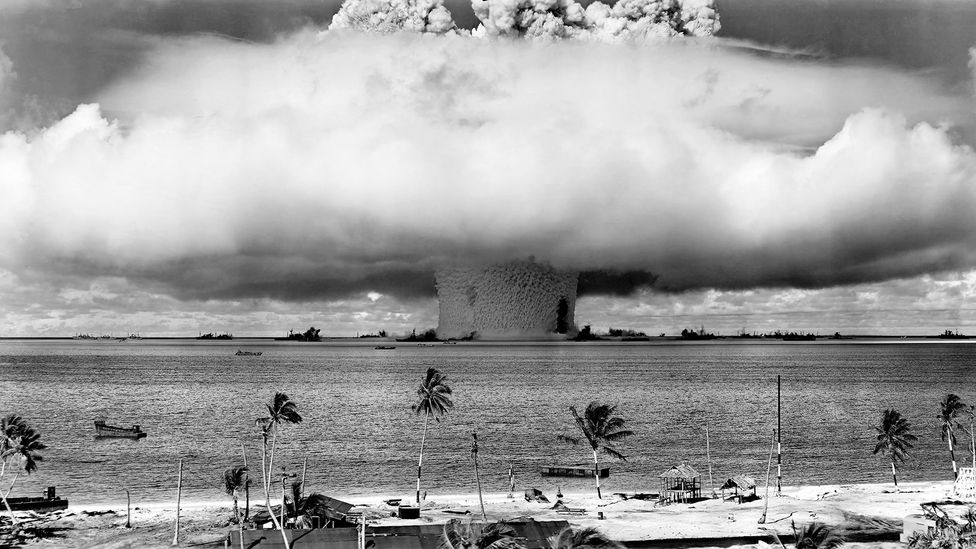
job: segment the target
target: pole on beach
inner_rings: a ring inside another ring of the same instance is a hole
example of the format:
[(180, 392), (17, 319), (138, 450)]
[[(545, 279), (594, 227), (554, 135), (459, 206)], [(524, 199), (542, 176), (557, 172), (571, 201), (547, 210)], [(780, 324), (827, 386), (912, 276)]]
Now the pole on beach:
[(178, 474), (178, 484), (176, 512), (176, 518), (174, 535), (172, 543), (173, 547), (178, 545), (178, 540), (180, 524), (180, 507), (181, 499), (182, 479), (183, 461), (182, 457), (179, 461)]
[(127, 521), (125, 525), (126, 528), (131, 528), (131, 504), (130, 493), (128, 489), (126, 490), (127, 498)]
[(708, 426), (708, 421), (706, 417), (705, 424), (706, 446), (706, 453), (708, 465), (709, 479), (709, 488), (713, 496), (715, 493), (713, 485), (712, 468), (710, 457), (710, 446)]
[[(307, 467), (307, 463), (308, 459), (306, 454), (303, 460), (303, 465), (301, 483), (300, 488), (299, 499), (302, 499), (304, 495), (305, 484)], [(296, 508), (298, 504), (296, 501)]]
[(760, 524), (764, 524), (765, 522), (768, 509), (769, 495), (769, 485), (771, 464), (772, 456), (775, 445), (777, 435), (777, 431), (774, 429), (771, 439), (771, 444), (769, 456), (767, 464), (767, 470), (765, 487), (764, 508), (763, 513), (758, 522)]
[(478, 440), (476, 431), (472, 432), (473, 441), (472, 454), (474, 463), (479, 500), (480, 505), (484, 521), (487, 523), (487, 518), (483, 501), (477, 457), (478, 453)]
[(781, 376), (777, 374), (777, 428), (776, 432), (777, 436), (777, 496), (781, 496), (781, 478), (782, 480), (781, 463), (782, 452), (781, 445)]
[(244, 486), (245, 496), (245, 505), (244, 520), (246, 521), (249, 517), (249, 474), (247, 471), (247, 458), (244, 444), (245, 443), (241, 442), (241, 446), (243, 459), (245, 470)]
[[(285, 475), (283, 470), (281, 481), (282, 496), (281, 500), (280, 525), (283, 532), (285, 528), (286, 511), (285, 502), (286, 504), (285, 495)], [(297, 501), (296, 504), (297, 507)]]

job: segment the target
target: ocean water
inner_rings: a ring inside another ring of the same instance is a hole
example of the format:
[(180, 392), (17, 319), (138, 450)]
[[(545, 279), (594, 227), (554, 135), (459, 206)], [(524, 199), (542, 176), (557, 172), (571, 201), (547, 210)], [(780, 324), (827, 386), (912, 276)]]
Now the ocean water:
[[(240, 341), (218, 342), (140, 340), (121, 343), (90, 341), (0, 341), (0, 414), (19, 413), (40, 431), (48, 447), (36, 473), (18, 481), (15, 495), (33, 495), (51, 484), (74, 503), (122, 502), (130, 489), (134, 503), (174, 500), (178, 460), (184, 458), (184, 499), (223, 499), (222, 472), (241, 463), (243, 443), (254, 475), (259, 475), (260, 437), (253, 423), (276, 391), (284, 391), (297, 403), (304, 422), (284, 428), (278, 442), (275, 473), (300, 474), (304, 457), (308, 457), (307, 490), (347, 496), (375, 493), (413, 495), (423, 420), (409, 410), (427, 367), (443, 370), (454, 392), (455, 410), (430, 428), (424, 460), (423, 487), (429, 496), (475, 490), (470, 433), (478, 431), (480, 475), (485, 492), (507, 492), (509, 465), (516, 467), (518, 489), (535, 486), (546, 492), (592, 489), (593, 480), (540, 477), (542, 465), (586, 463), (592, 459), (589, 448), (558, 442), (557, 434), (575, 434), (568, 407), (598, 400), (616, 404), (635, 435), (618, 446), (628, 461), (613, 461), (603, 491), (658, 491), (660, 473), (681, 461), (699, 469), (707, 487), (706, 423), (714, 483), (743, 472), (764, 480), (776, 416), (776, 374), (782, 375), (783, 484), (820, 484), (891, 481), (889, 463), (872, 453), (882, 410), (893, 407), (903, 414), (920, 440), (899, 473), (902, 481), (952, 479), (948, 450), (938, 433), (939, 400), (949, 391), (976, 403), (976, 345), (967, 342), (833, 343), (718, 342), (616, 345), (594, 344), (464, 344), (421, 347), (398, 344), (396, 350), (374, 350), (374, 343), (346, 345)], [(94, 438), (93, 419), (102, 415), (115, 425), (140, 424), (149, 437), (139, 440)], [(961, 432), (957, 460), (969, 461), (968, 434)], [(261, 357), (235, 357), (236, 349), (264, 352)]]

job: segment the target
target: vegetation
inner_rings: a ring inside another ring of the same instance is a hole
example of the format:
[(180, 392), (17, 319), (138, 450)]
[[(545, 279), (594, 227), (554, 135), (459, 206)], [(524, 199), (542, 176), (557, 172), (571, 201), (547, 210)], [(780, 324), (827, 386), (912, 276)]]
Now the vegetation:
[(954, 453), (954, 446), (956, 439), (954, 432), (955, 429), (963, 429), (963, 426), (957, 421), (957, 417), (966, 411), (966, 406), (957, 395), (950, 393), (940, 403), (940, 412), (938, 417), (940, 421), (940, 432), (942, 441), (948, 441), (950, 456), (954, 478), (958, 478), (958, 470)]
[(935, 528), (920, 532), (915, 532), (908, 538), (907, 549), (930, 549), (934, 548), (947, 549), (971, 549), (976, 547), (976, 510), (971, 505), (962, 517), (964, 521), (961, 525), (946, 514), (941, 508), (934, 504), (922, 504), (926, 517), (935, 522)]
[(452, 409), (454, 405), (451, 399), (452, 390), (446, 383), (446, 376), (434, 368), (428, 368), (424, 378), (417, 390), (417, 400), (412, 406), (412, 411), (418, 415), (424, 414), (424, 426), (418, 463), (416, 497), (416, 505), (420, 506), (421, 476), (423, 455), (427, 432), (430, 418), (433, 417), (437, 421)]
[[(795, 542), (794, 549), (836, 549), (844, 543), (842, 539), (834, 534), (828, 527), (821, 523), (815, 522), (808, 525), (802, 530), (798, 531), (795, 522), (791, 522), (791, 526), (793, 531)], [(778, 544), (784, 549), (786, 547), (775, 532), (770, 532)]]
[(616, 406), (592, 401), (587, 406), (582, 416), (577, 411), (573, 405), (569, 407), (575, 423), (583, 437), (579, 438), (559, 434), (558, 439), (578, 446), (584, 438), (591, 447), (594, 463), (594, 473), (598, 498), (602, 498), (600, 483), (598, 451), (626, 462), (626, 457), (614, 448), (613, 444), (634, 434), (631, 430), (625, 430), (625, 420), (614, 415), (616, 411)]
[(240, 491), (250, 484), (250, 480), (246, 478), (247, 476), (247, 468), (242, 466), (228, 468), (224, 473), (224, 483), (225, 491), (228, 495), (232, 496), (235, 521), (239, 524), (243, 522), (238, 503)]
[(513, 528), (507, 524), (498, 522), (492, 523), (482, 523), (457, 519), (451, 519), (444, 525), (442, 540), (440, 545), (441, 549), (525, 549)]
[(418, 335), (416, 329), (412, 330), (411, 334), (404, 338), (397, 338), (396, 341), (401, 342), (429, 342), (440, 341), (437, 336), (436, 329), (431, 328)]
[(362, 334), (357, 337), (361, 338), (385, 338), (389, 336), (385, 330), (380, 330), (376, 333), (370, 333)]
[(571, 340), (576, 341), (598, 341), (604, 339), (592, 333), (591, 325), (584, 325)]
[(897, 488), (897, 471), (896, 462), (904, 461), (909, 450), (918, 439), (910, 433), (911, 428), (909, 422), (901, 416), (899, 412), (887, 408), (883, 413), (880, 425), (876, 426), (877, 433), (877, 443), (873, 453), (877, 454), (888, 455), (890, 459), (894, 484)]
[(30, 474), (37, 469), (37, 462), (44, 459), (38, 452), (47, 447), (39, 441), (40, 435), (20, 417), (15, 415), (9, 415), (0, 421), (0, 484), (11, 469), (15, 471), (14, 476), (6, 490), (0, 495), (13, 523), (18, 524), (7, 499), (13, 488), (21, 472)]
[(646, 333), (642, 331), (636, 331), (632, 329), (621, 329), (610, 327), (608, 330), (608, 336), (613, 337), (647, 337)]
[[(276, 447), (278, 432), (284, 424), (301, 424), (302, 418), (297, 409), (297, 405), (284, 393), (276, 392), (272, 402), (266, 405), (269, 416), (255, 419), (255, 424), (259, 427), (262, 437), (262, 477), (266, 500), (266, 509), (271, 509), (270, 499), (274, 456)], [(282, 528), (274, 514), (270, 513), (272, 521), (277, 529)], [(282, 532), (286, 549), (289, 547), (288, 540)], [(272, 440), (269, 455), (268, 446), (269, 434)]]
[(221, 334), (217, 334), (210, 332), (212, 333), (202, 334), (195, 339), (202, 340), (232, 340), (234, 335), (227, 333)]
[(551, 549), (624, 549), (624, 545), (607, 537), (601, 532), (593, 527), (570, 527), (563, 530), (551, 543)]
[(706, 332), (704, 327), (702, 326), (698, 331), (686, 329), (681, 330), (681, 337), (684, 339), (690, 339), (694, 340), (703, 339), (715, 339), (718, 337), (714, 333), (710, 333)]

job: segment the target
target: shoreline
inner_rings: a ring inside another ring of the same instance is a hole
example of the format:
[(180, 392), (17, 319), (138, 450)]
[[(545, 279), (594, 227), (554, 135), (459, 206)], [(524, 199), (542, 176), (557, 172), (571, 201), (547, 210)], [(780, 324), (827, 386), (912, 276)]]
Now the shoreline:
[[(921, 513), (920, 503), (945, 500), (952, 481), (902, 483), (896, 493), (892, 484), (849, 484), (784, 486), (781, 498), (771, 490), (765, 524), (758, 523), (766, 502), (762, 499), (740, 504), (713, 498), (687, 504), (656, 505), (654, 501), (622, 497), (612, 492), (598, 500), (594, 491), (568, 492), (560, 499), (565, 506), (584, 511), (570, 514), (553, 508), (558, 498), (548, 493), (549, 503), (526, 502), (523, 491), (516, 491), (510, 499), (506, 491), (483, 494), (488, 521), (526, 517), (538, 520), (565, 520), (574, 526), (594, 526), (610, 537), (636, 547), (739, 546), (755, 546), (748, 540), (770, 540), (770, 532), (790, 537), (794, 521), (799, 529), (814, 521), (825, 524), (843, 537), (865, 540), (850, 542), (850, 546), (895, 547), (894, 535), (900, 532), (905, 515)], [(126, 503), (70, 505), (67, 511), (53, 514), (40, 522), (57, 530), (63, 535), (31, 541), (31, 547), (168, 547), (172, 541), (176, 501), (136, 502), (132, 506), (132, 529), (126, 529)], [(351, 496), (325, 494), (356, 505), (355, 511), (362, 511), (371, 526), (426, 524), (442, 524), (453, 518), (481, 520), (481, 511), (477, 493), (428, 494), (419, 519), (396, 519), (396, 507), (384, 504), (384, 500), (400, 497), (405, 504), (413, 502), (402, 494)], [(228, 497), (181, 502), (181, 545), (199, 544), (219, 546), (231, 528), (232, 500)], [(251, 513), (264, 505), (252, 497)], [(765, 489), (757, 489), (761, 497)]]

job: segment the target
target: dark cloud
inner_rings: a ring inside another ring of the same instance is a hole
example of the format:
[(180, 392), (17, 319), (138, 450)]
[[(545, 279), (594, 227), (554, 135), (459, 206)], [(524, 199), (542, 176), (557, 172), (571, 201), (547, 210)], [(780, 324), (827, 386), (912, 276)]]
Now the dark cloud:
[(630, 296), (640, 289), (651, 287), (658, 277), (648, 271), (636, 270), (627, 271), (609, 270), (592, 270), (580, 272), (577, 294), (581, 297), (591, 295)]

